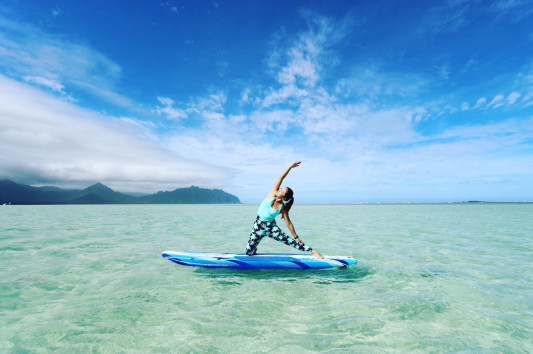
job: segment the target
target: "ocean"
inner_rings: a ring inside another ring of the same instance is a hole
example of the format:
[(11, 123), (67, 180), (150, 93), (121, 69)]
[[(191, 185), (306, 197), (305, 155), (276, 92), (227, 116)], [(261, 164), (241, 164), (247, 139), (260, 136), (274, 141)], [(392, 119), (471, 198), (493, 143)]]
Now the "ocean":
[[(344, 269), (320, 270), (245, 270), (203, 269), (177, 265), (160, 257), (163, 250), (218, 252), (243, 252), (259, 205), (79, 205), (57, 206), (0, 206), (0, 353), (170, 353), (284, 353), (305, 352), (352, 353), (414, 352), (427, 353), (468, 352), (533, 353), (533, 204), (465, 204), (347, 205), (295, 205), (291, 211), (291, 218), (302, 240), (324, 254), (354, 256), (360, 264)], [(258, 248), (261, 253), (299, 253), (284, 245), (265, 238)], [(285, 230), (284, 222), (278, 218), (278, 224)]]

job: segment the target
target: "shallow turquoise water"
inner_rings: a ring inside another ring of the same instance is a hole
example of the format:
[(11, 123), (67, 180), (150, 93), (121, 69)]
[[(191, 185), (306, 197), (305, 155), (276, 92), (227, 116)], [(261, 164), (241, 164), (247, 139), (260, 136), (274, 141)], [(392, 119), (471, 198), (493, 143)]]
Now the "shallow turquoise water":
[[(360, 264), (344, 269), (308, 271), (251, 270), (247, 271), (202, 269), (180, 266), (165, 260), (160, 255), (163, 250), (222, 252), (243, 252), (257, 205), (217, 205), (5, 206), (0, 209), (0, 353), (47, 352), (266, 352), (286, 353), (319, 351), (340, 352), (533, 352), (533, 204), (448, 205), (358, 205), (324, 206), (296, 205), (291, 211), (291, 218), (303, 240), (325, 254), (353, 255)], [(264, 239), (259, 248), (260, 252), (293, 252), (289, 247)]]

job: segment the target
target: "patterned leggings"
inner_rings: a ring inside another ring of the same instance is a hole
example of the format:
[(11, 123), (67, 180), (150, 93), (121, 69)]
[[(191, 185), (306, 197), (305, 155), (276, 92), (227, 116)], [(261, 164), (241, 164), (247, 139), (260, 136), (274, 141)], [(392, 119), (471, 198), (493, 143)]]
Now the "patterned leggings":
[(250, 236), (246, 250), (246, 254), (250, 256), (254, 255), (257, 251), (257, 247), (261, 241), (263, 237), (267, 236), (275, 240), (282, 242), (299, 250), (308, 252), (312, 251), (312, 248), (299, 243), (293, 239), (288, 237), (277, 225), (275, 221), (265, 221), (261, 220), (258, 215), (254, 223), (252, 232)]

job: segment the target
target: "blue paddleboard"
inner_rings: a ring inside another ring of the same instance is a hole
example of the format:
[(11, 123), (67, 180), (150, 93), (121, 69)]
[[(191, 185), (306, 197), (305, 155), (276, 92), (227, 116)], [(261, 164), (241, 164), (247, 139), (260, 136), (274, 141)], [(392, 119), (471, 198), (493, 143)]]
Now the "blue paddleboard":
[(354, 258), (346, 256), (324, 256), (324, 259), (317, 258), (311, 255), (293, 254), (258, 254), (251, 256), (241, 253), (210, 253), (190, 252), (166, 251), (162, 253), (162, 257), (178, 264), (190, 266), (213, 268), (265, 269), (318, 269), (344, 267), (358, 263)]

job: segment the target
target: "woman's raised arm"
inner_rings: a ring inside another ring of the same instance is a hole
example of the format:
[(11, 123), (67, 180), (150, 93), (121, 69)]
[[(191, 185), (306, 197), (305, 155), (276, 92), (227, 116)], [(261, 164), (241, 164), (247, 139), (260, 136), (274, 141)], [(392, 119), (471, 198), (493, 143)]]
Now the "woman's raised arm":
[(288, 174), (292, 168), (298, 167), (301, 163), (300, 161), (296, 161), (287, 168), (276, 181), (270, 192), (268, 196), (270, 197), (274, 196), (281, 186), (282, 183), (284, 179)]

